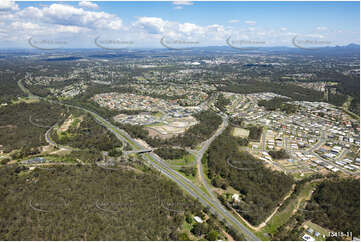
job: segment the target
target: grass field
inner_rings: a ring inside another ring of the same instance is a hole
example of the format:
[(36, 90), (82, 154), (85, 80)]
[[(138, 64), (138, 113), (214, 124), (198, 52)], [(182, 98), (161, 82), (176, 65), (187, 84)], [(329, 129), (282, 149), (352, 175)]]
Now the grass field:
[(172, 160), (166, 160), (167, 162), (168, 163), (172, 165), (187, 165), (195, 161), (196, 157), (192, 154), (189, 154), (180, 159)]
[(18, 99), (13, 101), (12, 103), (15, 104), (22, 103), (20, 102), (31, 103), (40, 102), (40, 101), (39, 99), (35, 99), (24, 97), (19, 97)]
[(249, 136), (249, 130), (241, 128), (236, 127), (234, 128), (233, 129), (232, 135), (237, 137), (246, 138)]
[(292, 200), (283, 210), (277, 212), (269, 222), (262, 230), (264, 233), (268, 233), (272, 234), (276, 232), (278, 227), (279, 227), (286, 223), (291, 216), (292, 216), (295, 209), (299, 207), (301, 203), (310, 198), (311, 192), (314, 188), (316, 184), (317, 183), (307, 183), (303, 188), (297, 198)]

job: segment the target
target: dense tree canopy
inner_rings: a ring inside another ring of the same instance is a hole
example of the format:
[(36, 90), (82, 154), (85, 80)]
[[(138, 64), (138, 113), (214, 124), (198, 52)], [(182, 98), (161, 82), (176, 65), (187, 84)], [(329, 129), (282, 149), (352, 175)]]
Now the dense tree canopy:
[(215, 103), (215, 107), (217, 107), (221, 112), (225, 112), (226, 111), (226, 107), (229, 103), (230, 105), (230, 100), (226, 98), (225, 98), (223, 94), (219, 94), (217, 98), (217, 101)]
[(170, 240), (179, 239), (181, 226), (185, 220), (184, 213), (201, 214), (201, 207), (198, 202), (184, 195), (182, 191), (173, 183), (161, 177), (156, 173), (137, 173), (128, 170), (110, 171), (98, 167), (84, 166), (71, 167), (67, 166), (60, 166), (46, 170), (38, 168), (30, 172), (26, 167), (6, 167), (0, 168), (0, 240)]
[(105, 128), (97, 123), (88, 113), (80, 123), (79, 127), (73, 125), (69, 127), (67, 131), (57, 133), (58, 131), (54, 130), (52, 137), (57, 143), (74, 147), (82, 149), (91, 149), (100, 151), (103, 150), (111, 150), (115, 147), (123, 145), (116, 137)]
[(175, 148), (169, 147), (163, 147), (156, 149), (154, 152), (158, 155), (164, 159), (169, 159), (171, 160), (184, 158), (183, 157), (188, 154), (188, 152), (184, 149)]
[(258, 105), (261, 106), (265, 107), (266, 110), (270, 111), (274, 111), (278, 109), (287, 113), (288, 115), (297, 111), (298, 107), (299, 106), (288, 103), (285, 103), (290, 101), (290, 99), (276, 97), (270, 100), (262, 100), (258, 102)]
[(320, 225), (335, 231), (352, 232), (353, 236), (360, 236), (360, 179), (350, 179), (340, 179), (326, 180), (321, 183), (313, 194), (310, 203), (308, 203), (306, 209), (314, 212), (305, 213), (307, 218)]
[(250, 132), (248, 138), (251, 140), (255, 141), (259, 141), (261, 137), (263, 131), (263, 127), (259, 126), (251, 126), (246, 128), (249, 129)]
[(258, 224), (264, 220), (278, 204), (283, 198), (287, 192), (289, 192), (293, 183), (293, 179), (282, 173), (265, 168), (263, 164), (248, 153), (239, 151), (237, 139), (230, 134), (230, 127), (224, 133), (217, 137), (208, 149), (205, 161), (208, 166), (208, 176), (214, 184), (219, 183), (222, 187), (223, 183), (231, 186), (241, 193), (244, 203), (245, 203), (240, 212), (243, 217), (253, 224)]
[(53, 125), (60, 120), (62, 120), (65, 116), (66, 111), (64, 107), (44, 102), (27, 103), (21, 102), (22, 103), (8, 105), (0, 108), (0, 144), (4, 146), (4, 151), (11, 151), (15, 149), (20, 149), (24, 147), (34, 148), (46, 144), (44, 136), (45, 132)]
[(15, 100), (19, 97), (21, 97), (25, 96), (21, 89), (17, 86), (17, 78), (20, 78), (20, 75), (17, 75), (11, 72), (4, 72), (0, 73), (0, 104), (3, 103), (7, 103)]
[(289, 158), (289, 156), (287, 152), (283, 149), (279, 150), (273, 150), (269, 151), (270, 156), (274, 159), (285, 159)]

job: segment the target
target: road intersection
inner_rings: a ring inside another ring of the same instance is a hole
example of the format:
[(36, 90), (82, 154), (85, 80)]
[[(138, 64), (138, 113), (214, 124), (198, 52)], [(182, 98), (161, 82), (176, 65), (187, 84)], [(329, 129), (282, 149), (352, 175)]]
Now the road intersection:
[[(175, 182), (196, 199), (205, 206), (210, 208), (210, 209), (220, 220), (224, 220), (236, 230), (244, 235), (247, 240), (257, 241), (261, 240), (256, 236), (231, 213), (222, 206), (215, 196), (210, 197), (188, 179), (183, 176), (169, 166), (168, 163), (152, 152), (140, 154), (147, 162), (151, 166), (158, 170), (163, 174)], [(81, 110), (93, 116), (96, 121), (107, 129), (117, 137), (120, 141), (128, 143), (134, 150), (147, 150), (144, 146), (132, 138), (128, 133), (121, 129), (120, 129), (102, 117), (94, 112), (81, 107), (50, 100), (45, 99), (43, 100), (50, 102)], [(206, 141), (208, 145), (204, 145), (201, 154), (203, 155), (198, 157), (200, 160), (211, 142), (218, 135), (214, 135), (212, 138)], [(223, 127), (215, 133), (219, 135), (224, 129), (228, 123), (227, 119), (223, 115)], [(32, 97), (39, 98), (30, 93), (19, 81), (18, 84), (25, 93)]]

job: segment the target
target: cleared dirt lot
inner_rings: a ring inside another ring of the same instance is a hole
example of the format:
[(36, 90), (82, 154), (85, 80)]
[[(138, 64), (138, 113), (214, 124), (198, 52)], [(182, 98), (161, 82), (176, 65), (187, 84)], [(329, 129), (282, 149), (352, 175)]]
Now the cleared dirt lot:
[(188, 118), (174, 119), (170, 120), (168, 124), (151, 126), (146, 128), (149, 132), (150, 137), (151, 136), (157, 136), (165, 139), (177, 135), (184, 133), (188, 128), (196, 124), (197, 124), (197, 120), (193, 117), (186, 117)]

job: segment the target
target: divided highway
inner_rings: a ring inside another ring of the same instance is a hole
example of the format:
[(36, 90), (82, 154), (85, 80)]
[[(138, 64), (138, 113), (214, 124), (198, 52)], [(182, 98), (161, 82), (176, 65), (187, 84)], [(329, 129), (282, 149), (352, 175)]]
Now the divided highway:
[[(191, 195), (204, 205), (209, 207), (210, 209), (219, 219), (224, 220), (236, 230), (244, 235), (247, 240), (255, 241), (259, 241), (261, 240), (257, 237), (244, 225), (231, 213), (222, 206), (216, 198), (216, 200), (211, 198), (189, 180), (171, 168), (165, 161), (152, 152), (150, 153), (142, 154), (142, 156), (147, 162), (150, 165), (175, 182)], [(55, 101), (45, 100), (52, 103), (56, 103), (81, 110), (92, 115), (98, 123), (106, 128), (116, 136), (120, 141), (129, 143), (135, 150), (145, 150), (146, 148), (138, 142), (132, 138), (129, 134), (115, 126), (105, 119), (94, 112), (81, 107), (62, 103)], [(31, 97), (36, 97), (28, 91), (25, 87), (23, 87), (20, 80), (18, 83), (22, 90)], [(215, 134), (211, 139), (207, 140), (208, 145), (203, 146), (200, 153), (203, 154), (210, 143), (216, 136)], [(216, 134), (220, 134), (227, 125), (227, 121), (223, 116), (225, 124), (223, 122), (224, 127), (218, 130)]]
[[(200, 201), (204, 206), (208, 206), (221, 220), (224, 219), (229, 224), (244, 235), (247, 240), (257, 241), (261, 240), (257, 237), (247, 228), (231, 213), (222, 206), (218, 201), (211, 198), (206, 194), (198, 187), (186, 178), (174, 170), (162, 159), (158, 156), (151, 152), (152, 153), (142, 154), (143, 158), (147, 160), (150, 165), (157, 169), (163, 174), (175, 182), (194, 197)], [(115, 126), (97, 114), (93, 112), (83, 108), (75, 106), (69, 105), (65, 105), (75, 108), (80, 109), (92, 115), (99, 123), (105, 127), (111, 132), (119, 139), (128, 143), (137, 150), (144, 150), (147, 149), (138, 142), (132, 138), (129, 134)], [(220, 134), (223, 128), (216, 133)], [(205, 148), (211, 143), (208, 139), (209, 143)], [(215, 138), (216, 136), (212, 137)]]

